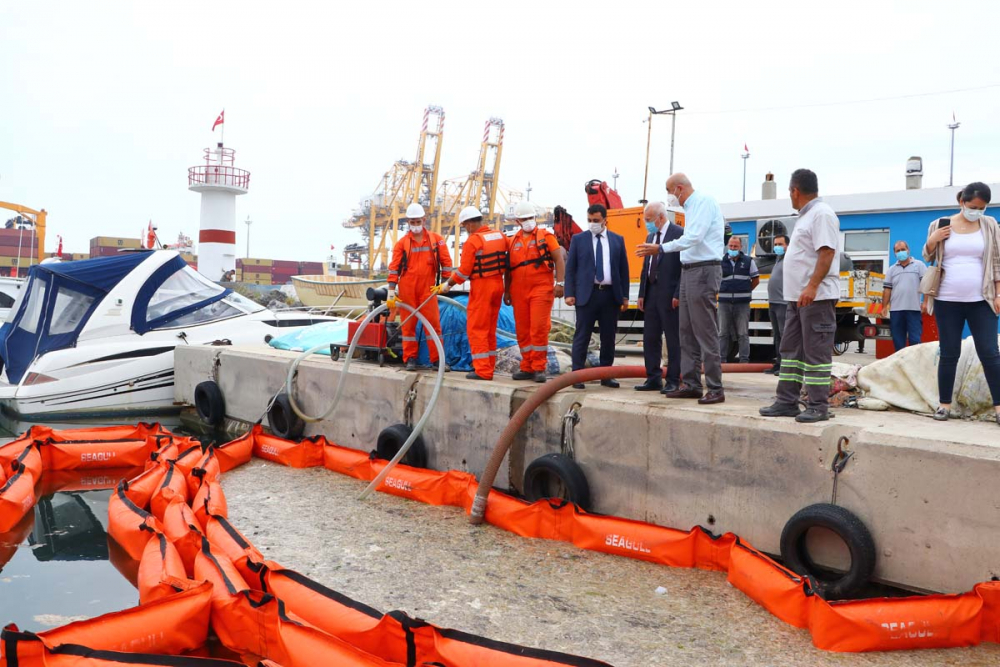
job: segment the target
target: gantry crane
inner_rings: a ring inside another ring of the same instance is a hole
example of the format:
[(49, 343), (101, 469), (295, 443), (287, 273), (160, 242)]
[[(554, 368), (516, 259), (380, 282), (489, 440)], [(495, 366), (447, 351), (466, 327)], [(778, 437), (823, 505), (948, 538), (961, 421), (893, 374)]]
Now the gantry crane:
[[(386, 264), (386, 238), (391, 235), (391, 242), (395, 243), (398, 237), (399, 219), (409, 204), (416, 202), (424, 206), (429, 220), (436, 220), (435, 209), (445, 114), (441, 106), (429, 106), (425, 109), (415, 162), (399, 160), (384, 175), (372, 196), (342, 224), (347, 228), (361, 228), (368, 238), (369, 254), (368, 268), (370, 276), (374, 276), (377, 256), (381, 256)], [(425, 159), (432, 153), (434, 159), (428, 163)], [(377, 248), (374, 239), (381, 233)], [(439, 231), (439, 227), (433, 226), (434, 231)]]
[[(476, 170), (465, 177), (447, 180), (443, 183), (440, 198), (442, 205), (439, 210), (439, 214), (434, 223), (434, 228), (445, 235), (454, 234), (454, 254), (458, 256), (460, 245), (460, 227), (458, 223), (458, 215), (465, 206), (474, 206), (484, 213), (484, 221), (493, 227), (498, 220), (498, 215), (502, 218), (502, 210), (498, 213), (496, 206), (499, 190), (499, 172), (502, 154), (504, 127), (503, 119), (493, 117), (486, 121)], [(508, 200), (516, 201), (520, 197), (515, 198), (508, 195)]]
[(15, 204), (4, 202), (0, 202), (0, 209), (10, 210), (29, 217), (33, 223), (34, 227), (34, 232), (37, 238), (37, 262), (39, 263), (45, 258), (44, 249), (47, 213), (45, 209), (37, 210)]

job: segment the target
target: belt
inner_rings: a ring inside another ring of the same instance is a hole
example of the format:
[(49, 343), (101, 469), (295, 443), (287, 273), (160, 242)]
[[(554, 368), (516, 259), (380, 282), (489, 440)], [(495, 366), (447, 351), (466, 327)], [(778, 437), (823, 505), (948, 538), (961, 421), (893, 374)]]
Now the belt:
[(593, 289), (598, 290), (611, 290), (613, 285), (597, 284), (595, 283), (593, 286)]
[(708, 266), (720, 266), (720, 260), (711, 260), (705, 261), (692, 263), (688, 264), (682, 264), (682, 268), (686, 270), (691, 269)]

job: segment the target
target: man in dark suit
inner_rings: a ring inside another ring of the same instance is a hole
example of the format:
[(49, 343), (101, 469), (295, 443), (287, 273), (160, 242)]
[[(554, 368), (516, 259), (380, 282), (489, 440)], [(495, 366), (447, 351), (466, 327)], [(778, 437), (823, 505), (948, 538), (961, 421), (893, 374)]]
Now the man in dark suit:
[[(612, 366), (614, 359), (616, 329), (619, 312), (627, 308), (629, 297), (629, 276), (628, 259), (623, 237), (607, 229), (607, 210), (603, 205), (595, 204), (587, 208), (588, 230), (573, 236), (566, 261), (565, 282), (565, 304), (576, 309), (576, 326), (572, 350), (572, 370), (584, 369), (588, 345), (596, 322), (600, 328), (600, 366)], [(616, 380), (601, 380), (603, 386), (615, 388), (620, 386)], [(582, 382), (573, 386), (578, 389), (584, 389)]]
[[(644, 313), (643, 338), (643, 350), (647, 375), (645, 383), (635, 386), (637, 391), (659, 391), (663, 393), (678, 390), (680, 381), (679, 294), (681, 271), (679, 252), (670, 252), (645, 257), (640, 281), (638, 306)], [(668, 221), (666, 206), (661, 202), (654, 202), (647, 205), (643, 214), (648, 234), (646, 243), (662, 244), (682, 236), (683, 228)], [(666, 387), (662, 381), (661, 355), (664, 335), (666, 339), (668, 357)]]

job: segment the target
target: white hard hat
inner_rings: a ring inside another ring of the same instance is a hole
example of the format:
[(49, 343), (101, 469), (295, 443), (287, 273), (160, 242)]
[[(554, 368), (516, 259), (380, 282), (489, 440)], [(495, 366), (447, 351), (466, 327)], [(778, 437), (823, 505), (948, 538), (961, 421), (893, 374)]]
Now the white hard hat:
[(483, 217), (483, 213), (477, 208), (473, 206), (468, 206), (463, 208), (459, 215), (459, 223), (464, 223), (470, 220)]
[(425, 211), (421, 204), (415, 202), (409, 205), (406, 210), (406, 217), (410, 219), (416, 219), (425, 217)]
[(514, 219), (528, 219), (536, 217), (536, 208), (526, 200), (522, 200), (517, 203), (514, 210)]

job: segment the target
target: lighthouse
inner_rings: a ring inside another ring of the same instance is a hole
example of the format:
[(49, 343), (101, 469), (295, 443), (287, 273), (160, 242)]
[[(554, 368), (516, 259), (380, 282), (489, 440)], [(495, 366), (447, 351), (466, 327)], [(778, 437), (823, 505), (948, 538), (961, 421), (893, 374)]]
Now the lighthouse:
[(236, 224), (235, 201), (237, 196), (248, 193), (250, 172), (234, 166), (235, 151), (219, 142), (215, 148), (205, 148), (203, 164), (189, 168), (189, 190), (201, 193), (200, 228), (198, 250), (198, 269), (200, 273), (215, 282), (221, 281), (225, 273), (235, 270), (236, 252)]

